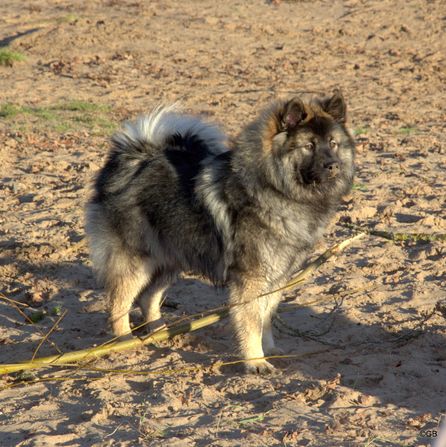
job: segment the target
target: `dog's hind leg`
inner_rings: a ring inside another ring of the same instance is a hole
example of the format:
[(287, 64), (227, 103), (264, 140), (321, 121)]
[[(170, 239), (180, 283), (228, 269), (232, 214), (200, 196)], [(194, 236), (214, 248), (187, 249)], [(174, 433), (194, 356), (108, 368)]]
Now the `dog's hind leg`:
[(142, 311), (144, 321), (148, 323), (147, 328), (149, 332), (159, 329), (164, 325), (161, 315), (161, 310), (160, 310), (163, 298), (164, 298), (166, 289), (177, 279), (177, 273), (166, 269), (157, 270), (153, 276), (150, 282), (141, 293), (139, 299), (139, 305)]
[(276, 311), (281, 299), (281, 293), (274, 293), (264, 297), (259, 300), (263, 301), (261, 303), (264, 307), (263, 324), (262, 343), (265, 354), (272, 355), (279, 355), (283, 354), (283, 351), (275, 346), (272, 328), (272, 318)]
[[(89, 239), (91, 259), (99, 281), (105, 287), (112, 330), (115, 336), (123, 336), (131, 333), (130, 326), (129, 313), (134, 302), (142, 290), (150, 281), (155, 269), (153, 265), (148, 259), (130, 248), (128, 242), (124, 241), (121, 234), (111, 223), (108, 217), (107, 211), (101, 203), (90, 203), (87, 208), (86, 223), (86, 228)], [(122, 222), (126, 222), (123, 216), (119, 216)]]
[(149, 264), (139, 257), (131, 257), (124, 253), (114, 253), (108, 265), (108, 269), (105, 281), (105, 287), (109, 302), (110, 320), (113, 332), (115, 336), (124, 336), (131, 333), (129, 317), (129, 313), (134, 302), (140, 293), (150, 280), (152, 272)]

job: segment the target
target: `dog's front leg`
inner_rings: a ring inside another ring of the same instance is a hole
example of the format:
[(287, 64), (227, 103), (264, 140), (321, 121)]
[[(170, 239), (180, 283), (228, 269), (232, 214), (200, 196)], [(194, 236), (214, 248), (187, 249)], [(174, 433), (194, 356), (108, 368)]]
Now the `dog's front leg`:
[(238, 281), (230, 286), (230, 315), (241, 355), (245, 360), (245, 368), (248, 373), (262, 373), (271, 371), (275, 368), (269, 362), (264, 359), (264, 353), (262, 345), (263, 331), (266, 309), (262, 300), (258, 298), (265, 286), (261, 281), (243, 279), (243, 281)]

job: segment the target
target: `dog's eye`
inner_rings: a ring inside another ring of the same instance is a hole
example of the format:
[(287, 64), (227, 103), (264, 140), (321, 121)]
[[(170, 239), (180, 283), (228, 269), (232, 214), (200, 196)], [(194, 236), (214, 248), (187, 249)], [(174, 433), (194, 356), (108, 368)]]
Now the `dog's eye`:
[(331, 149), (333, 150), (337, 150), (338, 146), (338, 143), (333, 139), (331, 139), (329, 143)]
[(315, 146), (316, 145), (312, 142), (310, 142), (306, 144), (305, 147), (306, 149), (310, 151), (314, 150)]

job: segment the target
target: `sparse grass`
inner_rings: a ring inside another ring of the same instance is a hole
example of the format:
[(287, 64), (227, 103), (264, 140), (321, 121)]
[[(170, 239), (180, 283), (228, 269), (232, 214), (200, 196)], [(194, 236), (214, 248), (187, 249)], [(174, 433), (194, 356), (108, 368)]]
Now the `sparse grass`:
[(60, 316), (62, 312), (62, 307), (60, 305), (56, 305), (54, 306), (53, 306), (50, 312), (51, 315), (56, 316)]
[(264, 421), (265, 416), (266, 412), (265, 414), (260, 414), (249, 417), (244, 418), (237, 421), (239, 425), (244, 426), (248, 426), (259, 423)]
[(150, 418), (147, 418), (148, 408), (149, 410), (149, 402), (144, 402), (141, 409), (137, 410), (138, 421), (138, 425), (137, 429), (142, 438), (148, 441), (155, 439), (160, 439), (168, 437), (167, 429), (161, 426), (155, 427), (150, 424)]
[(44, 108), (38, 107), (40, 108), (30, 109), (29, 107), (26, 113), (33, 114), (37, 117), (43, 120), (49, 121), (53, 121), (57, 120), (58, 116), (56, 112), (49, 108)]
[(65, 103), (62, 103), (55, 107), (61, 110), (74, 111), (95, 112), (99, 111), (106, 112), (110, 112), (110, 106), (102, 105), (84, 101), (78, 100), (72, 100)]
[(95, 118), (87, 115), (79, 115), (73, 117), (73, 121), (91, 126)]
[(40, 129), (53, 130), (57, 132), (64, 133), (72, 131), (87, 130), (98, 135), (109, 134), (116, 128), (116, 122), (110, 117), (111, 109), (109, 106), (78, 100), (70, 100), (53, 105), (47, 106), (25, 106), (9, 103), (0, 104), (0, 117), (6, 120), (9, 125), (17, 129), (27, 130), (31, 127)]
[(359, 128), (355, 128), (353, 131), (354, 136), (363, 135), (368, 133), (369, 129), (368, 127), (357, 127)]
[(0, 105), (0, 118), (13, 118), (22, 111), (22, 108), (13, 104), (7, 103), (5, 104)]
[(364, 184), (360, 183), (354, 183), (352, 187), (352, 190), (356, 190), (364, 192), (368, 191), (366, 186)]
[(26, 59), (24, 55), (18, 52), (14, 51), (7, 47), (0, 47), (0, 65), (3, 66), (9, 66), (11, 67), (16, 62), (24, 61)]
[(73, 23), (79, 20), (80, 17), (76, 14), (74, 13), (70, 13), (66, 15), (65, 15), (56, 19), (57, 23)]
[(55, 123), (53, 128), (54, 130), (55, 131), (62, 134), (68, 133), (74, 130), (72, 124), (68, 122), (57, 122), (59, 123)]
[(45, 312), (41, 310), (37, 310), (39, 311), (34, 311), (30, 313), (29, 317), (30, 319), (33, 323), (37, 323), (44, 319), (45, 317)]
[(414, 127), (406, 126), (405, 127), (401, 127), (399, 130), (399, 133), (404, 135), (408, 135), (412, 134), (418, 130)]

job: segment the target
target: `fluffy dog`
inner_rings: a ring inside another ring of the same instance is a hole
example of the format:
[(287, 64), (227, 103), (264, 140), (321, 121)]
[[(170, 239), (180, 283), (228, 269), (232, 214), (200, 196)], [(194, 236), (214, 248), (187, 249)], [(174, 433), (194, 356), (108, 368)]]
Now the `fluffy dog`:
[(257, 298), (283, 285), (302, 264), (322, 234), (341, 199), (351, 188), (354, 172), (354, 143), (345, 125), (346, 107), (342, 93), (336, 91), (329, 96), (306, 99), (295, 97), (288, 101), (276, 101), (244, 128), (231, 144), (217, 127), (198, 118), (180, 113), (173, 107), (159, 108), (131, 123), (114, 135), (108, 157), (96, 180), (94, 194), (87, 206), (86, 227), (94, 266), (105, 287), (110, 306), (110, 320), (115, 336), (130, 334), (129, 313), (133, 303), (138, 301), (145, 319), (155, 327), (161, 323), (160, 305), (164, 292), (182, 271), (206, 276), (217, 285), (227, 285), (229, 292), (230, 314), (240, 352), (248, 372), (263, 372), (274, 368), (262, 356), (279, 352), (275, 346), (271, 326), (271, 317), (280, 302), (280, 292)]

